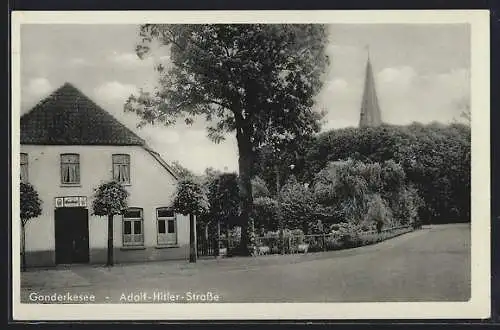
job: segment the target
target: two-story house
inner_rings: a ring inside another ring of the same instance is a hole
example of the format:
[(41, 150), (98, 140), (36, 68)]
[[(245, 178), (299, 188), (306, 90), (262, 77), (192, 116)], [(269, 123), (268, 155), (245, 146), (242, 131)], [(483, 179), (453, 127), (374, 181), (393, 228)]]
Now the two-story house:
[(40, 266), (77, 263), (106, 263), (107, 247), (107, 218), (94, 216), (91, 207), (95, 188), (101, 183), (113, 179), (122, 183), (130, 194), (128, 200), (129, 209), (124, 215), (114, 216), (114, 230), (115, 262), (178, 259), (189, 258), (189, 217), (175, 213), (172, 208), (177, 181), (176, 174), (169, 165), (138, 136), (70, 84), (66, 83), (21, 117), (20, 127), (21, 159), (20, 180), (31, 183), (39, 193), (43, 209), (41, 216), (30, 220), (26, 227), (26, 254), (28, 266)]

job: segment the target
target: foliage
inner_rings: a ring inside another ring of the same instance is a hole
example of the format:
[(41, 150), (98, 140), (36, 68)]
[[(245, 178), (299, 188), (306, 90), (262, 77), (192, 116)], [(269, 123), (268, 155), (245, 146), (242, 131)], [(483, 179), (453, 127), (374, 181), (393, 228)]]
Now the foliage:
[(99, 185), (95, 190), (94, 198), (92, 204), (93, 213), (98, 216), (106, 216), (122, 214), (127, 208), (127, 199), (129, 195), (128, 191), (123, 187), (123, 185), (116, 181), (108, 181), (110, 182), (105, 182)]
[(419, 195), (417, 191), (412, 185), (399, 190), (397, 196), (395, 203), (392, 208), (394, 211), (394, 216), (400, 224), (405, 225), (410, 224), (417, 228), (421, 226), (419, 215), (419, 210), (424, 204), (422, 199)]
[(239, 204), (240, 202), (239, 197), (238, 176), (234, 173), (224, 173), (213, 177), (209, 184), (208, 191), (209, 214), (212, 218), (221, 221), (221, 224), (225, 224), (232, 227), (238, 224), (239, 212)]
[(367, 198), (369, 186), (367, 181), (361, 174), (362, 170), (366, 172), (366, 165), (350, 159), (346, 161), (338, 161), (330, 163), (316, 175), (313, 189), (317, 201), (329, 210), (333, 217), (333, 222), (347, 221), (355, 223), (359, 223), (363, 217), (367, 210)]
[(252, 189), (253, 197), (254, 199), (259, 198), (270, 197), (270, 192), (266, 183), (264, 180), (257, 176), (252, 179), (251, 184), (252, 182)]
[(28, 183), (21, 182), (20, 187), (20, 217), (22, 222), (23, 228), (29, 220), (37, 217), (41, 215), (42, 209), (42, 202), (39, 197), (38, 193), (32, 185)]
[(365, 218), (365, 222), (375, 222), (376, 226), (378, 232), (380, 232), (385, 225), (390, 225), (392, 222), (392, 212), (387, 202), (377, 193), (371, 195), (368, 199), (367, 212)]
[(199, 182), (192, 178), (185, 178), (178, 182), (175, 199), (173, 205), (175, 212), (186, 215), (188, 214), (197, 215), (201, 215), (207, 212), (209, 207), (208, 200), (205, 191), (202, 186)]
[(284, 227), (291, 229), (300, 229), (305, 232), (309, 232), (309, 223), (315, 219), (316, 217), (317, 206), (315, 202), (314, 197), (311, 191), (301, 183), (300, 183), (292, 176), (286, 184), (282, 188), (280, 194), (281, 204), (281, 214)]
[(313, 143), (309, 144), (303, 173), (301, 174), (307, 182), (313, 182), (317, 174), (334, 161), (351, 159), (369, 163), (380, 163), (382, 167), (382, 181), (384, 185), (382, 195), (384, 199), (392, 199), (386, 193), (396, 191), (395, 187), (401, 186), (401, 181), (412, 185), (418, 192), (425, 204), (418, 209), (420, 218), (434, 223), (460, 221), (470, 221), (470, 154), (471, 150), (469, 126), (460, 124), (442, 125), (433, 123), (428, 125), (414, 124), (406, 126), (396, 126), (386, 125), (370, 128), (349, 128), (334, 130), (320, 134)]
[(396, 191), (405, 185), (406, 175), (402, 166), (396, 163), (394, 160), (391, 159), (384, 162), (381, 171), (381, 176), (383, 188), (381, 189), (387, 194)]
[(177, 161), (173, 161), (171, 165), (174, 170), (178, 176), (181, 179), (189, 177), (193, 177), (195, 176), (194, 173), (182, 165)]
[(114, 262), (113, 257), (113, 240), (114, 242), (113, 233), (113, 215), (123, 214), (126, 210), (128, 205), (127, 199), (129, 195), (128, 191), (124, 188), (122, 184), (115, 180), (101, 183), (95, 190), (94, 198), (92, 202), (92, 207), (94, 215), (101, 216), (108, 216), (108, 238), (107, 261), (107, 266), (112, 266)]
[(340, 244), (345, 248), (349, 248), (359, 246), (360, 242), (360, 234), (361, 230), (360, 226), (354, 223), (350, 222), (340, 222), (332, 232), (332, 233), (337, 239)]
[[(305, 161), (304, 155), (307, 155), (308, 146), (313, 140), (312, 136), (302, 136), (291, 141), (283, 141), (279, 144), (261, 146), (257, 151), (255, 166), (255, 175), (262, 179), (266, 184), (273, 196), (277, 194), (277, 186), (281, 186), (287, 181), (292, 174), (300, 181), (304, 181), (302, 175), (304, 173)], [(279, 175), (279, 183), (277, 181), (277, 170)]]
[(39, 197), (38, 193), (32, 185), (28, 183), (22, 182), (20, 184), (20, 212), (22, 237), (21, 242), (21, 269), (23, 272), (26, 268), (26, 234), (25, 230), (26, 225), (30, 219), (35, 218), (41, 215), (42, 211), (42, 202)]
[(358, 160), (349, 159), (345, 161), (331, 162), (314, 177), (313, 192), (315, 200), (322, 208), (322, 213), (328, 213), (333, 216), (323, 218), (323, 226), (334, 223), (346, 222), (369, 228), (374, 224), (379, 231), (385, 226), (409, 223), (417, 221), (418, 215), (418, 210), (422, 205), (415, 188), (406, 185), (404, 171), (400, 165), (391, 160), (383, 163), (364, 163)]
[(278, 204), (276, 200), (269, 197), (259, 197), (254, 199), (253, 210), (253, 217), (255, 220), (255, 228), (259, 231), (273, 231), (278, 229), (277, 216), (278, 218)]
[[(168, 68), (161, 64), (156, 67), (160, 77), (158, 86), (152, 93), (141, 91), (140, 95), (131, 96), (125, 105), (125, 110), (135, 112), (141, 119), (141, 124), (163, 123), (169, 126), (182, 117), (187, 124), (191, 124), (201, 115), (209, 125), (207, 129), (208, 137), (217, 143), (225, 138), (226, 133), (235, 132), (239, 154), (239, 160), (241, 216), (247, 227), (242, 233), (252, 235), (252, 220), (249, 216), (252, 205), (252, 191), (251, 180), (254, 170), (255, 152), (264, 145), (273, 145), (283, 140), (292, 140), (318, 132), (321, 114), (313, 110), (314, 98), (323, 85), (322, 74), (329, 62), (325, 52), (327, 37), (326, 27), (318, 24), (311, 25), (247, 24), (234, 25), (228, 24), (158, 25), (146, 24), (140, 27), (141, 42), (135, 50), (141, 59), (151, 53), (151, 45), (156, 42), (169, 48), (171, 64)], [(252, 239), (244, 236), (244, 243), (251, 249)]]
[[(300, 230), (285, 230), (283, 238), (285, 249), (285, 253), (303, 253), (335, 250), (358, 247), (377, 243), (400, 235), (411, 231), (412, 227), (401, 227), (389, 228), (379, 233), (371, 231), (364, 233), (360, 226), (355, 225), (344, 222), (334, 225), (336, 229), (329, 233), (314, 235), (306, 235)], [(267, 253), (275, 254), (280, 253), (280, 236), (278, 231), (270, 231), (257, 238), (257, 246), (269, 248)]]

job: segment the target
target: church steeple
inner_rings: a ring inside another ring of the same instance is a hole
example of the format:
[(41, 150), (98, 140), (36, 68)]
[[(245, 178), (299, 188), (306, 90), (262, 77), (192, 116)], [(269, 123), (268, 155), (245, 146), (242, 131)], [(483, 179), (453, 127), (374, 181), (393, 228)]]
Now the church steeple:
[(368, 51), (367, 62), (366, 67), (364, 88), (361, 105), (361, 109), (359, 127), (369, 127), (378, 126), (382, 124), (381, 115), (378, 99), (375, 86), (375, 82), (372, 68), (370, 60), (369, 49)]

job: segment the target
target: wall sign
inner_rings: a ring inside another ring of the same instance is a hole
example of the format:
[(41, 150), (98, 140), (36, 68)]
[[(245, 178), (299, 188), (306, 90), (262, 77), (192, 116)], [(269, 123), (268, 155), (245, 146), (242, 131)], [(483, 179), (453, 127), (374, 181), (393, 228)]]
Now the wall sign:
[(55, 200), (55, 204), (56, 208), (65, 207), (87, 207), (87, 197), (83, 196), (67, 196), (65, 197), (56, 197)]

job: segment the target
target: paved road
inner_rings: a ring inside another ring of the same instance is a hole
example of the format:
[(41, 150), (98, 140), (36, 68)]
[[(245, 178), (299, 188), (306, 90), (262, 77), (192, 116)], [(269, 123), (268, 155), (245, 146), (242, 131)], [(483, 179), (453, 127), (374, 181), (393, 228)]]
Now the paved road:
[(68, 269), (30, 271), (22, 275), (22, 302), (31, 302), (29, 297), (56, 293), (93, 294), (97, 302), (124, 303), (133, 296), (137, 302), (185, 302), (212, 298), (219, 295), (219, 302), (336, 302), (415, 301), (468, 301), (470, 294), (470, 225), (443, 225), (422, 229), (375, 245), (348, 250), (289, 256), (267, 256), (255, 258), (232, 258), (216, 260), (203, 260), (195, 264), (180, 262), (163, 262), (116, 266), (110, 269), (102, 267), (81, 266)]

